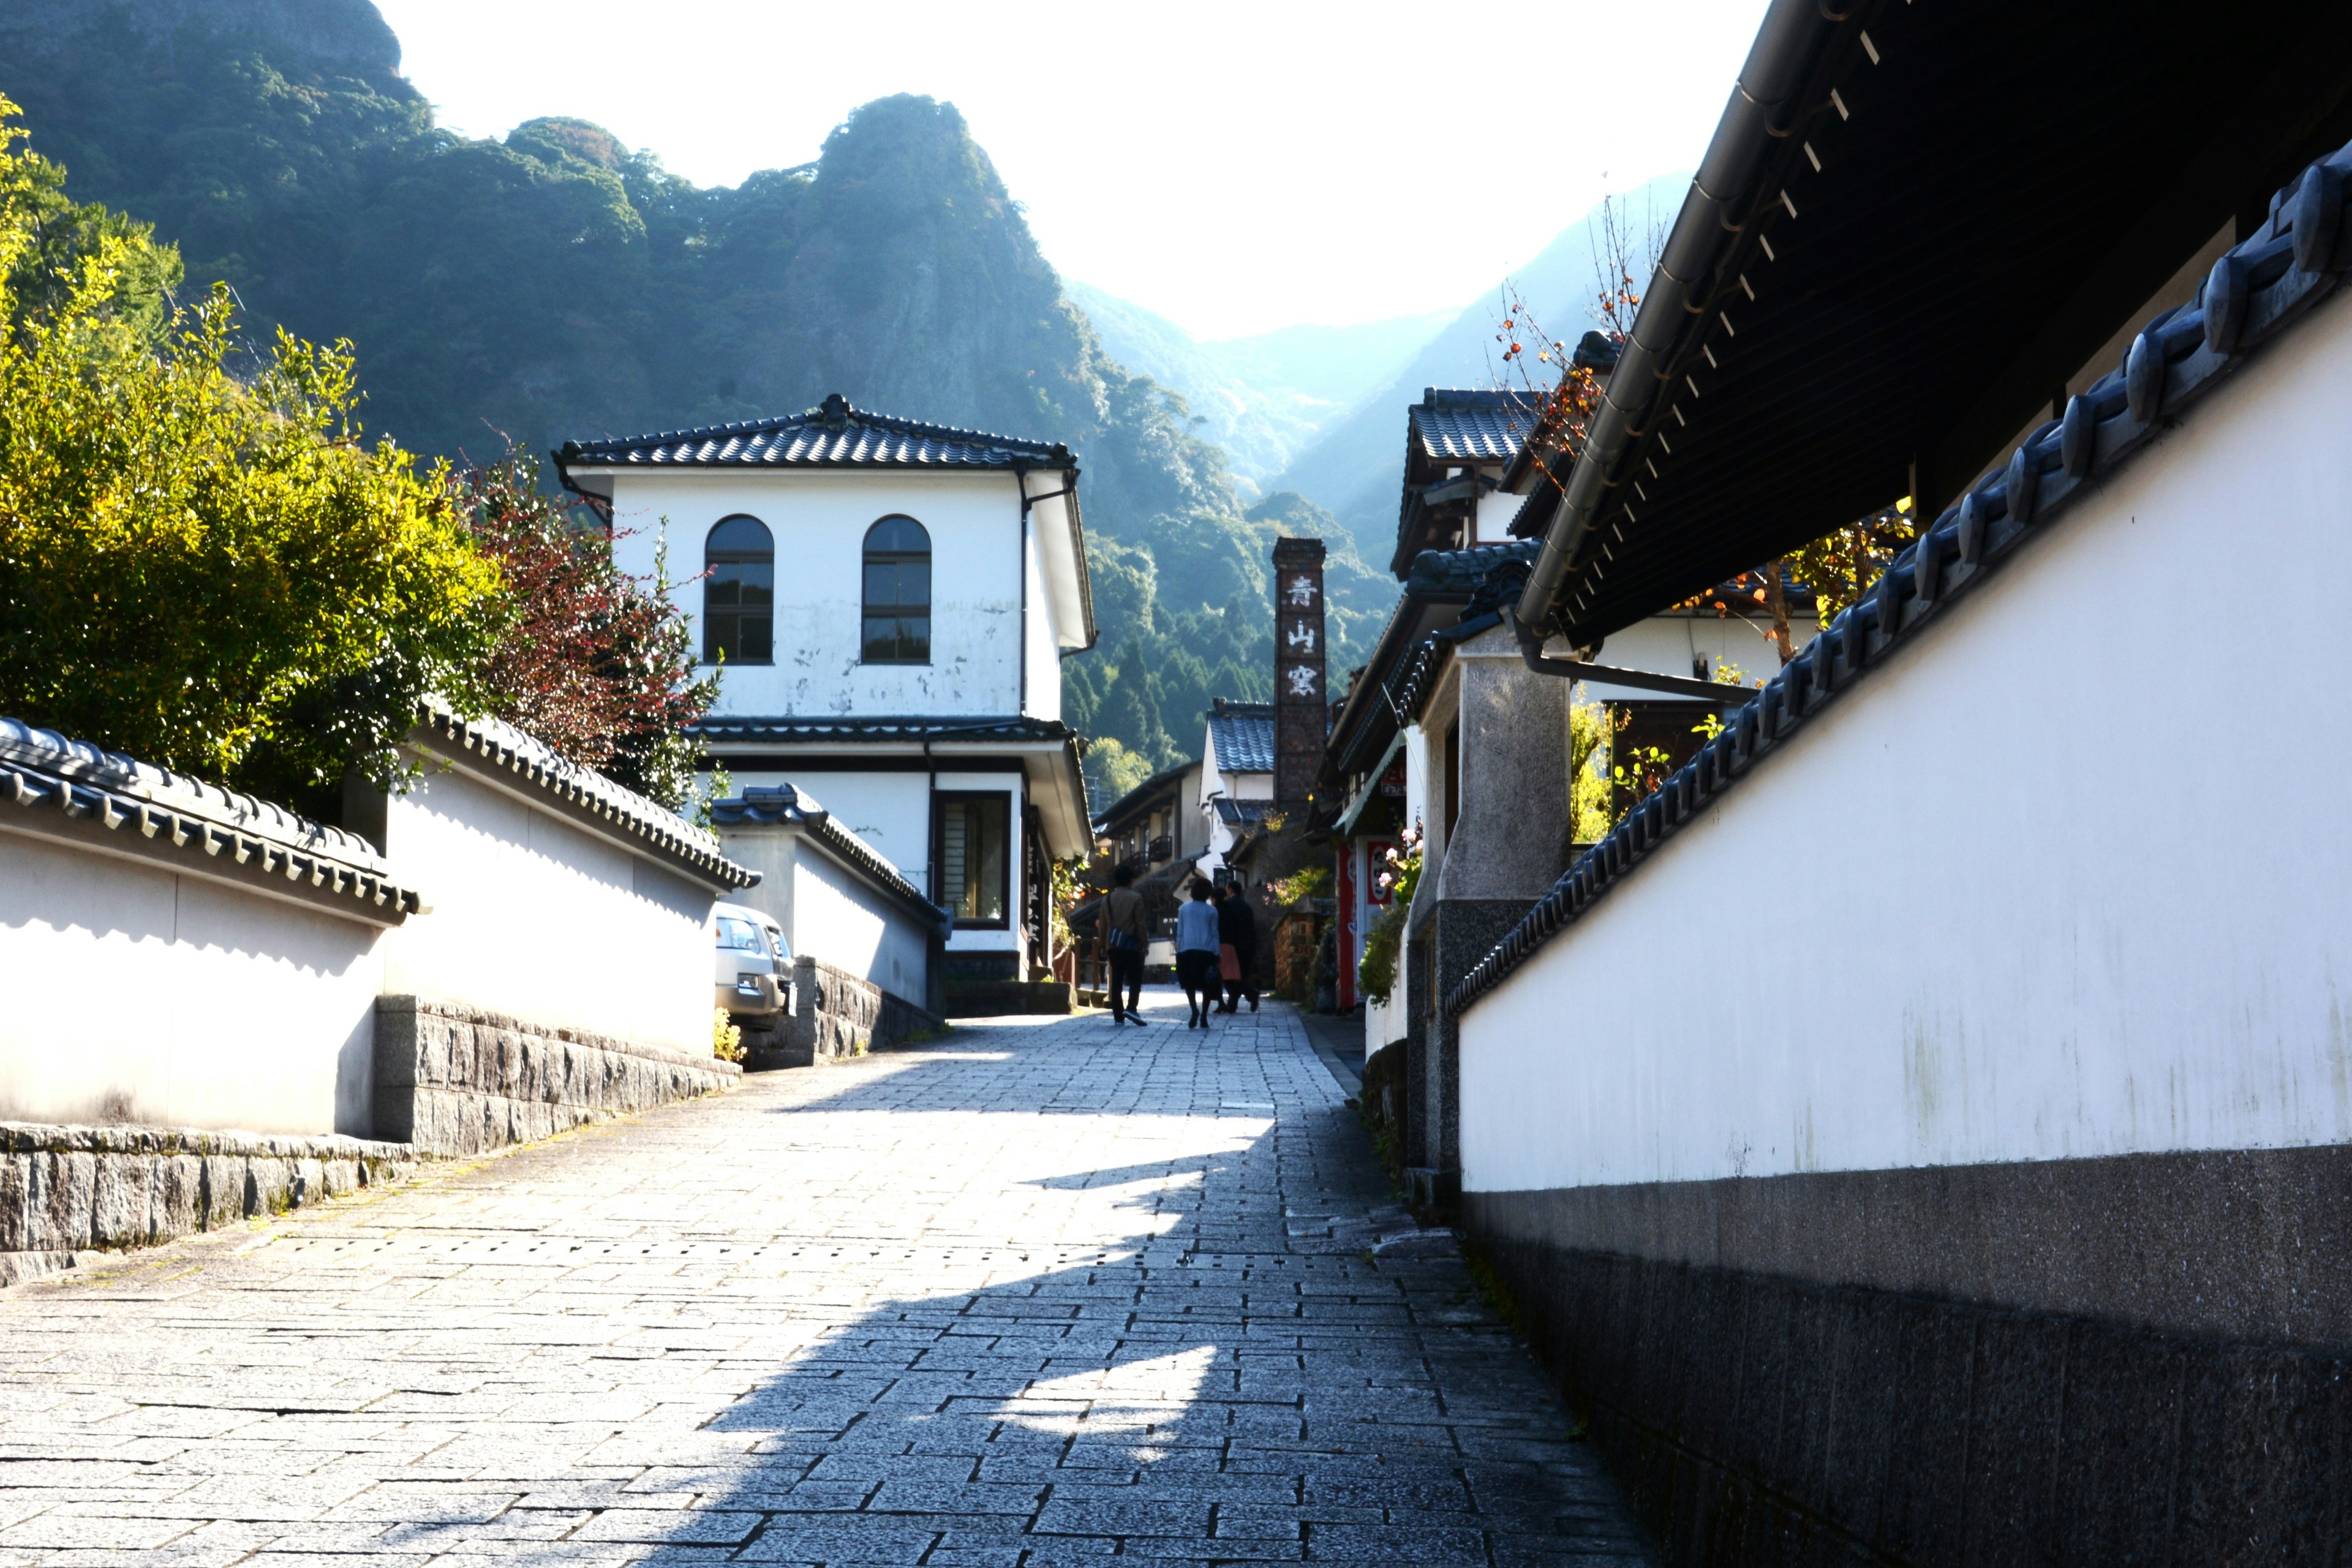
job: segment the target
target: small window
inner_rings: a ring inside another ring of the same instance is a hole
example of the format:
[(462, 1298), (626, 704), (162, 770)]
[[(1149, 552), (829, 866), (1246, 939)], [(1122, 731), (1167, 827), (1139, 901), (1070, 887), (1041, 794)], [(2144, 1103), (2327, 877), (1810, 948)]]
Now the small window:
[(958, 927), (1003, 928), (1007, 924), (1009, 850), (1008, 795), (997, 793), (960, 795), (944, 793), (936, 796), (935, 881), (938, 901), (950, 910)]
[(864, 544), (862, 659), (867, 664), (926, 664), (929, 662), (931, 581), (930, 544), (927, 531), (914, 519), (890, 515), (870, 527)]
[(722, 916), (718, 919), (719, 946), (725, 950), (763, 952), (768, 950), (758, 926), (739, 918)]
[(706, 542), (703, 630), (703, 663), (766, 664), (772, 662), (774, 557), (772, 536), (758, 519), (738, 514), (725, 519), (714, 527)]

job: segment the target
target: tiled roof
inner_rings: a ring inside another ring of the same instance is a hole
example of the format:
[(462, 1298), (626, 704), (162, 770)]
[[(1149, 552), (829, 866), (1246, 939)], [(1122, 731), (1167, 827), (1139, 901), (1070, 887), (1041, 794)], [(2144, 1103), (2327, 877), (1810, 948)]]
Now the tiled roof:
[(171, 848), (193, 859), (248, 867), (345, 897), (376, 912), (367, 918), (395, 924), (422, 907), (417, 891), (397, 885), (375, 847), (355, 835), (304, 819), (280, 806), (170, 772), (13, 719), (0, 718), (0, 802), (25, 810), (56, 809), (68, 817), (88, 819), (116, 834), (130, 830), (159, 849)]
[(1223, 773), (1272, 773), (1275, 768), (1275, 724), (1273, 705), (1238, 702), (1217, 698), (1207, 723), (1218, 770)]
[(419, 729), (541, 790), (599, 817), (707, 879), (728, 888), (750, 887), (759, 879), (758, 874), (724, 858), (717, 836), (594, 771), (574, 763), (523, 731), (496, 719), (464, 719), (437, 704), (429, 704), (420, 718)]
[(829, 812), (805, 792), (791, 784), (747, 787), (737, 796), (711, 802), (712, 821), (724, 826), (752, 824), (788, 824), (802, 826), (873, 881), (944, 925), (950, 913), (935, 905), (889, 861), (855, 834), (834, 821)]
[(1898, 557), (1863, 599), (1840, 615), (1680, 770), (1630, 811), (1443, 1000), (1448, 1013), (1458, 1014), (1502, 982), (1674, 836), (1884, 659), (1895, 643), (1942, 615), (2010, 560), (2029, 535), (2043, 531), (2255, 351), (2289, 329), (2352, 270), (2352, 227), (2341, 216), (2343, 185), (2352, 179), (2352, 144), (2313, 167), (2273, 205), (2273, 219), (2219, 259), (2195, 303), (2163, 313), (2137, 336), (2121, 366), (2068, 402), (2063, 418), (2044, 424)]
[(927, 739), (940, 742), (1066, 741), (1076, 734), (1066, 723), (1026, 716), (994, 716), (969, 720), (919, 716), (783, 716), (707, 717), (688, 730), (712, 742), (804, 744), (814, 742), (859, 744), (918, 742)]
[(1073, 461), (1066, 447), (935, 425), (856, 409), (836, 393), (819, 406), (796, 415), (634, 437), (566, 442), (554, 455), (560, 470), (604, 467), (722, 467), (1003, 468), (1067, 466)]
[(2192, 0), (2147, 0), (2136, 5), (1808, 4), (1770, 4), (1641, 295), (1634, 325), (1558, 506), (1538, 524), (1548, 542), (1519, 606), (1518, 619), (1586, 647), (1755, 563), (1783, 556), (1912, 490), (1937, 510), (2001, 458), (2114, 331), (2219, 232), (2246, 238), (2263, 221), (2252, 191), (2326, 147), (2352, 97), (2352, 10), (2338, 0), (2274, 0), (2235, 27)]
[(1539, 400), (1533, 394), (1486, 389), (1425, 388), (1423, 401), (1409, 409), (1409, 432), (1425, 458), (1435, 462), (1497, 463), (1509, 461), (1532, 426)]

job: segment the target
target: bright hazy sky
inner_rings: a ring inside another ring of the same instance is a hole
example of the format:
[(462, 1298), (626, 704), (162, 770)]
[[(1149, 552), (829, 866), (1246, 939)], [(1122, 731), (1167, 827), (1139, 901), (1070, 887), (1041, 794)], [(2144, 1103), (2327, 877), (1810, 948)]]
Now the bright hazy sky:
[(905, 90), (957, 103), (1061, 272), (1161, 312), (1204, 338), (1244, 335), (1298, 321), (1347, 322), (1458, 308), (1490, 288), (1608, 192), (1697, 163), (1762, 14), (1765, 0), (1534, 0), (1468, 5), (1195, 0), (1188, 4), (796, 5), (733, 0), (376, 0), (403, 42), (404, 71), (454, 130), (488, 137), (540, 114), (586, 117), (706, 186), (814, 160), (826, 133), (860, 102)]

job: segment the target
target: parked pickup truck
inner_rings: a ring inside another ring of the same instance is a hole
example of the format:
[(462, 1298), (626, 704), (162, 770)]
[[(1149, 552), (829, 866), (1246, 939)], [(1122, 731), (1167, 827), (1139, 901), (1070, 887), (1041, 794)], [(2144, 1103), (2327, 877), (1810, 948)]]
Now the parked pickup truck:
[(715, 954), (714, 984), (715, 1005), (749, 1034), (772, 1032), (792, 1011), (792, 958), (780, 927), (766, 914), (745, 906), (719, 902), (714, 906), (710, 925)]

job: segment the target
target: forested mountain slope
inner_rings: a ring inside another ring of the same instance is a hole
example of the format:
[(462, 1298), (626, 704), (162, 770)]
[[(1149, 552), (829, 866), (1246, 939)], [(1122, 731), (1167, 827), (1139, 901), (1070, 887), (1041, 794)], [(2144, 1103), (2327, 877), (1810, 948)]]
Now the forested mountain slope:
[(1254, 494), (1370, 395), (1382, 392), (1429, 338), (1454, 318), (1450, 312), (1335, 326), (1303, 323), (1249, 337), (1205, 341), (1139, 305), (1074, 281), (1068, 293), (1090, 319), (1108, 353), (1182, 395), (1190, 409), (1194, 432), (1221, 447), (1244, 492)]
[[(1069, 444), (1080, 455), (1104, 647), (1066, 666), (1072, 721), (1125, 743), (1097, 760), (1127, 778), (1195, 748), (1208, 696), (1271, 693), (1267, 548), (1277, 531), (1319, 531), (1329, 521), (1293, 496), (1244, 511), (1219, 450), (1197, 438), (1164, 391), (1110, 360), (1036, 246), (1020, 210), (952, 106), (903, 95), (856, 109), (808, 166), (756, 174), (736, 188), (698, 188), (585, 120), (540, 119), (493, 142), (450, 134), (398, 71), (398, 41), (369, 0), (15, 0), (0, 13), (0, 91), (22, 105), (34, 148), (67, 165), (71, 194), (130, 211), (181, 247), (192, 288), (227, 279), (253, 325), (356, 344), (372, 427), (425, 453), (491, 458), (512, 440), (541, 451), (566, 436), (670, 427), (801, 409), (838, 390), (862, 406)], [(1337, 669), (1385, 611), (1393, 587), (1337, 538), (1330, 579)]]

